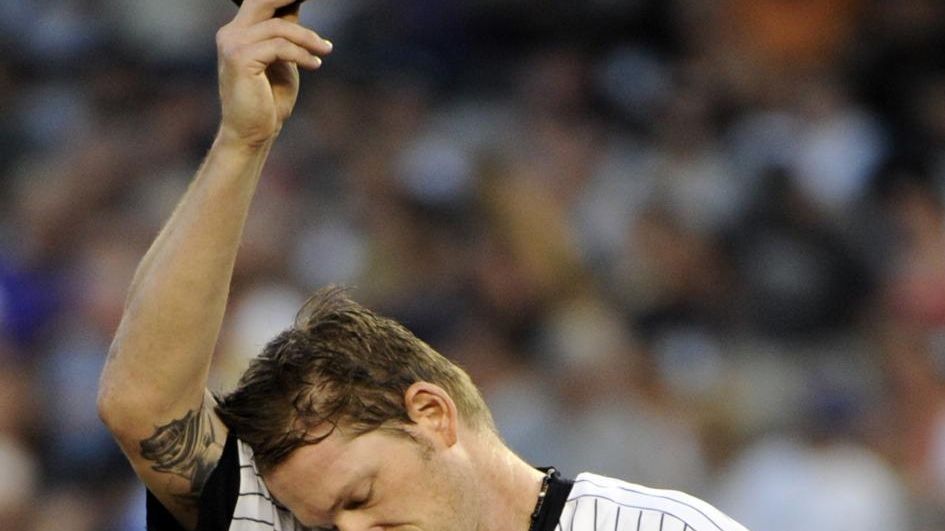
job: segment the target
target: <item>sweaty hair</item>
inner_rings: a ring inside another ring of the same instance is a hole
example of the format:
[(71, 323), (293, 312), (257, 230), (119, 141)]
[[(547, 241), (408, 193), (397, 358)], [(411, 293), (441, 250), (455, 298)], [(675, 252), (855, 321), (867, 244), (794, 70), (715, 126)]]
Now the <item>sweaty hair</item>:
[(442, 387), (455, 402), (460, 420), (470, 427), (494, 430), (492, 418), (479, 392), (467, 374), (395, 321), (379, 316), (349, 299), (343, 289), (331, 287), (320, 290), (302, 307), (293, 326), (272, 340), (252, 362), (233, 392), (218, 398), (217, 413), (230, 430), (253, 449), (257, 465), (265, 471), (278, 464), (298, 447), (319, 442), (327, 436), (313, 437), (311, 431), (317, 427), (340, 427), (347, 433), (358, 435), (378, 429), (413, 424), (406, 411), (404, 398), (406, 390), (416, 382), (428, 382)]

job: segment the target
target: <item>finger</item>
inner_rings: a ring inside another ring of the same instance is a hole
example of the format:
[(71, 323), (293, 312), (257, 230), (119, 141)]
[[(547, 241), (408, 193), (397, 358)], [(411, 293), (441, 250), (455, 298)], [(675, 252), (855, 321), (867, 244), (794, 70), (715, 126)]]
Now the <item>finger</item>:
[(292, 4), (297, 0), (245, 0), (239, 10), (234, 20), (236, 24), (244, 27), (273, 18), (278, 10)]
[(330, 53), (333, 47), (331, 42), (322, 38), (315, 32), (298, 24), (275, 18), (254, 25), (242, 32), (240, 39), (247, 43), (260, 42), (276, 38), (283, 38), (306, 49), (313, 54), (324, 55)]
[(285, 18), (295, 22), (299, 21), (299, 13), (301, 4), (303, 0), (296, 0), (294, 3), (276, 10), (274, 16), (278, 18)]
[(312, 54), (306, 49), (280, 37), (251, 45), (246, 47), (246, 55), (244, 60), (257, 65), (261, 71), (280, 61), (296, 64), (300, 67), (308, 69), (318, 69), (322, 63), (321, 58)]

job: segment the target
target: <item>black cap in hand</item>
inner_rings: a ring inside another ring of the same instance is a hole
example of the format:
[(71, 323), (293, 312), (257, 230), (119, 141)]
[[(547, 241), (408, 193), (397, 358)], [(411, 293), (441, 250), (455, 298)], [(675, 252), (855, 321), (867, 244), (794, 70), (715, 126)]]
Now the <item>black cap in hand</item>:
[[(277, 9), (275, 16), (279, 17), (289, 13), (297, 11), (301, 3), (306, 0), (297, 0), (290, 5)], [(241, 6), (243, 0), (233, 0), (236, 5)]]

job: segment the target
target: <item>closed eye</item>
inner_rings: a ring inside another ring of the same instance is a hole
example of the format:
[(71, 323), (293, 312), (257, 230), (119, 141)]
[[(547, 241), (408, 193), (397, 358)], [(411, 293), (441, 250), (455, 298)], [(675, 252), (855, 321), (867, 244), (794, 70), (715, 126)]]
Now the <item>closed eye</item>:
[(361, 508), (367, 505), (367, 503), (371, 500), (373, 493), (373, 482), (369, 487), (368, 492), (364, 496), (360, 497), (356, 497), (352, 498), (345, 502), (343, 509), (347, 511), (353, 511)]
[(346, 511), (353, 511), (358, 509), (364, 506), (367, 500), (350, 500), (342, 507)]

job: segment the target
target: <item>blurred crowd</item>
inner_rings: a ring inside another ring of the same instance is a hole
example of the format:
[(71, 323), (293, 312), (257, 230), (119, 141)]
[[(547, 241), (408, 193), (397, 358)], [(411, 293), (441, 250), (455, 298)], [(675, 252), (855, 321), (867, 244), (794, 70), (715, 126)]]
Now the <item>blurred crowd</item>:
[[(304, 74), (301, 101), (272, 153), (248, 223), (212, 379), (214, 390), (226, 390), (268, 339), (288, 325), (307, 294), (328, 283), (351, 286), (353, 298), (396, 318), (468, 370), (481, 387), (508, 444), (535, 465), (555, 465), (571, 476), (586, 469), (657, 487), (679, 488), (707, 498), (755, 531), (940, 531), (945, 528), (945, 49), (945, 4), (937, 0), (543, 0), (313, 0), (303, 6), (303, 20), (336, 44), (321, 71)], [(126, 531), (143, 529), (143, 489), (96, 416), (97, 381), (134, 268), (184, 190), (212, 140), (218, 121), (214, 34), (236, 11), (226, 0), (12, 0), (0, 4), (0, 530)]]

